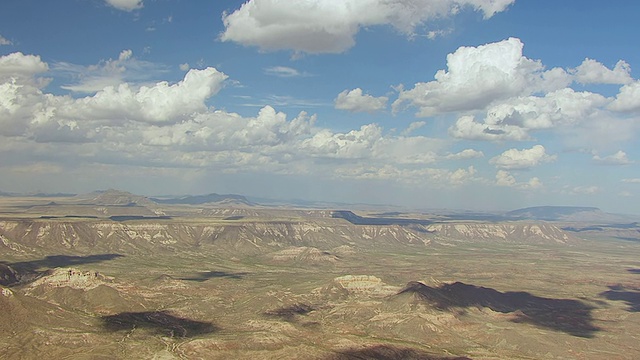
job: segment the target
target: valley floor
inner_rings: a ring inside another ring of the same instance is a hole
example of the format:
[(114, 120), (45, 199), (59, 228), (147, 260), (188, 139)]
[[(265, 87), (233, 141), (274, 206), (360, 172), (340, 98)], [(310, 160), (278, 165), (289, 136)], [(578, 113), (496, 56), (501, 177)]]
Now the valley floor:
[(263, 254), (221, 252), (207, 245), (194, 246), (189, 250), (135, 253), (50, 253), (38, 256), (20, 256), (12, 253), (0, 254), (3, 286), (0, 296), (0, 359), (134, 359), (526, 359), (639, 359), (640, 351), (640, 243), (620, 240), (585, 240), (572, 245), (485, 243), (425, 244), (366, 248), (355, 246), (324, 248), (292, 247), (285, 251)]

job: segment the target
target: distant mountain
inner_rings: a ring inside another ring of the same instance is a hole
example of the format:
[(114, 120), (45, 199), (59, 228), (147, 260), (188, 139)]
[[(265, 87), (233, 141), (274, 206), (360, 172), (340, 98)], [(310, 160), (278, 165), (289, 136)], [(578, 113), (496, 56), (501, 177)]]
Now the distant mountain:
[(233, 194), (222, 194), (210, 193), (212, 194), (167, 198), (149, 198), (154, 202), (162, 204), (172, 204), (195, 205), (210, 203), (231, 204), (242, 204), (251, 206), (255, 204), (248, 200), (245, 196)]
[(606, 216), (609, 214), (602, 212), (598, 207), (585, 207), (563, 206), (538, 206), (514, 210), (506, 213), (505, 216), (515, 218), (533, 220), (560, 221), (592, 221)]
[(45, 193), (41, 192), (33, 193), (25, 193), (27, 194), (0, 191), (0, 196), (5, 197), (43, 197), (47, 198), (52, 197), (71, 197), (76, 195), (77, 194), (63, 193)]
[(97, 191), (87, 194), (77, 196), (81, 199), (95, 205), (107, 205), (130, 206), (145, 206), (154, 205), (153, 202), (146, 197), (140, 195), (136, 195), (125, 191), (110, 189), (109, 190)]

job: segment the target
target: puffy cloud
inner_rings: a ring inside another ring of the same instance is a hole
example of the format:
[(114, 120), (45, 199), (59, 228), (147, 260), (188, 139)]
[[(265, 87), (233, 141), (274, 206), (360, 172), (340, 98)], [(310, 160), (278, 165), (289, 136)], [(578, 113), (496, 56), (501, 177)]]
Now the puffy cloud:
[(353, 112), (373, 112), (385, 109), (388, 99), (387, 97), (375, 97), (363, 93), (362, 89), (358, 88), (348, 91), (350, 90), (345, 90), (339, 94), (335, 100), (335, 109), (345, 110)]
[(547, 155), (544, 146), (540, 145), (536, 145), (529, 149), (520, 150), (514, 149), (505, 150), (502, 154), (491, 159), (490, 163), (501, 169), (525, 169), (533, 167), (545, 162), (555, 161), (556, 157), (555, 155)]
[(456, 122), (449, 130), (450, 136), (457, 138), (472, 140), (502, 141), (507, 140), (521, 141), (530, 139), (526, 129), (517, 126), (500, 124), (501, 125), (489, 125), (485, 123), (478, 123), (473, 116), (466, 115), (459, 118)]
[(98, 92), (94, 96), (82, 98), (75, 101), (72, 107), (64, 110), (64, 114), (69, 117), (81, 119), (92, 118), (105, 119), (109, 118), (124, 119), (151, 122), (175, 122), (183, 120), (185, 116), (206, 109), (205, 100), (218, 92), (227, 76), (213, 68), (207, 68), (202, 70), (192, 69), (187, 73), (182, 81), (171, 85), (167, 82), (160, 82), (152, 86), (142, 86), (137, 89), (126, 83), (121, 84), (116, 87), (109, 86)]
[(510, 187), (515, 186), (517, 182), (515, 178), (508, 172), (504, 170), (499, 170), (496, 174), (496, 185), (501, 186), (505, 186)]
[(522, 55), (523, 43), (516, 38), (509, 39), (476, 47), (461, 47), (447, 57), (447, 70), (439, 70), (435, 75), (435, 80), (425, 83), (417, 83), (411, 90), (401, 90), (397, 99), (393, 104), (394, 111), (398, 111), (407, 103), (418, 108), (418, 116), (427, 117), (443, 113), (482, 109), (495, 101), (508, 99), (515, 96), (528, 95), (536, 92), (557, 90), (565, 87), (571, 82), (571, 78), (564, 70), (557, 68), (546, 71), (540, 62), (528, 59)]
[(31, 78), (35, 75), (48, 71), (49, 68), (47, 64), (41, 60), (40, 56), (30, 55), (26, 55), (20, 52), (16, 52), (4, 56), (0, 56), (0, 81), (6, 81), (13, 78), (14, 79), (18, 78), (23, 80)]
[(143, 7), (143, 0), (105, 0), (106, 3), (111, 6), (117, 9), (125, 11), (130, 12), (134, 10), (139, 9)]
[[(536, 131), (562, 128), (573, 134), (573, 138), (584, 132), (593, 133), (590, 128), (604, 122), (606, 117), (602, 112), (611, 100), (601, 95), (589, 92), (577, 92), (568, 88), (547, 93), (543, 96), (529, 96), (515, 97), (492, 104), (486, 110), (485, 117), (478, 121), (475, 117), (467, 115), (460, 117), (449, 130), (450, 135), (457, 138), (466, 139), (495, 141), (512, 140), (519, 141), (532, 139), (530, 132)], [(612, 134), (606, 138), (616, 141), (620, 138)], [(614, 132), (617, 127), (605, 131), (609, 133)]]
[(584, 84), (627, 84), (633, 81), (629, 64), (622, 60), (618, 61), (613, 69), (609, 69), (601, 63), (592, 59), (586, 58), (581, 65), (571, 71), (577, 82)]
[(267, 75), (269, 75), (286, 78), (291, 77), (304, 77), (309, 76), (309, 74), (302, 72), (290, 67), (282, 66), (272, 66), (274, 67), (269, 67), (264, 70)]
[(536, 177), (531, 178), (526, 182), (518, 182), (508, 171), (502, 170), (498, 170), (496, 174), (496, 180), (495, 184), (498, 186), (509, 187), (515, 188), (523, 190), (528, 189), (538, 189), (544, 186), (540, 179)]
[(233, 41), (248, 46), (256, 46), (265, 51), (289, 49), (297, 52), (316, 53), (341, 53), (355, 45), (355, 36), (363, 26), (390, 25), (405, 34), (412, 34), (416, 28), (432, 20), (453, 16), (462, 8), (468, 7), (483, 13), (485, 19), (505, 10), (514, 0), (354, 0), (334, 1), (314, 0), (293, 2), (282, 0), (249, 0), (243, 4), (241, 8), (229, 14), (223, 14), (225, 30), (220, 37), (222, 41)]
[(636, 81), (632, 83), (623, 86), (613, 102), (610, 104), (609, 109), (614, 111), (625, 112), (640, 112), (640, 81)]
[(187, 71), (191, 68), (189, 64), (188, 63), (184, 63), (179, 65), (179, 69), (182, 71)]
[(608, 156), (602, 157), (594, 153), (593, 159), (595, 163), (603, 165), (625, 165), (632, 164), (634, 161), (629, 160), (626, 153), (620, 150), (613, 154)]
[(1, 35), (0, 36), (0, 46), (8, 45), (12, 45), (13, 43), (9, 40), (5, 38)]
[[(394, 181), (444, 187), (463, 184), (476, 179), (474, 167), (459, 169), (440, 169), (425, 166), (448, 160), (464, 159), (481, 156), (480, 152), (468, 149), (456, 154), (445, 153), (449, 141), (421, 136), (393, 135), (374, 123), (341, 133), (315, 126), (315, 117), (302, 112), (292, 119), (270, 106), (261, 107), (256, 116), (248, 117), (206, 107), (205, 101), (220, 89), (227, 76), (212, 68), (189, 70), (182, 81), (174, 84), (163, 82), (148, 86), (136, 86), (126, 83), (109, 86), (93, 95), (77, 98), (46, 93), (37, 83), (37, 76), (48, 67), (36, 57), (22, 56), (16, 71), (27, 75), (19, 79), (11, 78), (0, 83), (0, 155), (17, 154), (6, 157), (14, 163), (30, 164), (29, 159), (37, 158), (42, 163), (58, 164), (65, 169), (85, 163), (140, 166), (151, 168), (215, 169), (221, 173), (254, 172), (321, 176), (327, 178), (372, 178), (385, 179), (393, 174)], [(364, 169), (375, 163), (377, 176), (368, 171), (355, 172), (351, 169)], [(118, 60), (132, 59), (132, 53), (124, 52)]]

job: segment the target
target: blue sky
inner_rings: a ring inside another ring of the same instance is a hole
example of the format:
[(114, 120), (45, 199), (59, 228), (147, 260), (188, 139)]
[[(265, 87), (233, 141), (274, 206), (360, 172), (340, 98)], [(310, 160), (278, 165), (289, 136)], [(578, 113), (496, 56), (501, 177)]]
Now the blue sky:
[(0, 191), (88, 192), (96, 189), (115, 188), (148, 195), (167, 194), (236, 193), (274, 198), (393, 204), (415, 208), (442, 208), (504, 210), (533, 205), (587, 205), (613, 212), (640, 213), (640, 148), (638, 142), (640, 123), (640, 52), (637, 46), (639, 3), (628, 1), (420, 0), (312, 0), (296, 2), (277, 0), (226, 1), (134, 0), (44, 1), (12, 0), (0, 3)]

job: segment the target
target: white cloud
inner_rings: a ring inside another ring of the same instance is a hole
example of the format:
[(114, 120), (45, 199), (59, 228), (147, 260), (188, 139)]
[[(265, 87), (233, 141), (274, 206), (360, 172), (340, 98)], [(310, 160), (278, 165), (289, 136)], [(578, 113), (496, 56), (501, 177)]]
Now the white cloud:
[(633, 163), (633, 161), (629, 160), (626, 153), (620, 150), (613, 154), (608, 156), (602, 157), (596, 154), (593, 155), (593, 159), (595, 163), (603, 165), (628, 165)]
[(305, 72), (301, 72), (296, 69), (290, 67), (284, 66), (275, 66), (269, 67), (264, 69), (265, 74), (273, 76), (281, 77), (285, 78), (292, 77), (308, 77), (313, 75)]
[(288, 49), (296, 52), (317, 53), (341, 53), (355, 45), (355, 36), (362, 27), (381, 25), (391, 25), (403, 34), (412, 35), (415, 29), (435, 19), (441, 19), (455, 15), (460, 9), (468, 7), (483, 14), (485, 19), (505, 10), (514, 0), (355, 0), (333, 1), (313, 0), (292, 2), (283, 0), (249, 0), (243, 4), (241, 8), (229, 14), (222, 14), (225, 30), (219, 38), (223, 41), (234, 41), (246, 46), (256, 46), (265, 51), (283, 50)]
[(12, 45), (13, 44), (12, 41), (9, 40), (5, 38), (1, 35), (0, 36), (0, 46)]
[(436, 30), (428, 31), (426, 35), (427, 38), (431, 40), (435, 39), (439, 37), (443, 37), (448, 35), (452, 33), (453, 30), (451, 29), (444, 30), (440, 29), (442, 30)]
[(41, 60), (40, 56), (30, 55), (26, 55), (20, 52), (16, 52), (4, 56), (0, 56), (0, 81), (5, 81), (12, 78), (18, 78), (25, 79), (30, 78), (34, 75), (48, 71), (48, 65)]
[(418, 116), (427, 117), (443, 113), (482, 109), (496, 100), (505, 100), (515, 96), (528, 95), (542, 91), (552, 91), (566, 87), (572, 80), (564, 70), (557, 68), (546, 71), (540, 62), (528, 59), (522, 55), (523, 44), (517, 37), (505, 40), (476, 47), (461, 47), (447, 57), (447, 70), (439, 70), (435, 75), (435, 80), (425, 83), (418, 83), (410, 90), (401, 90), (397, 99), (393, 104), (394, 111), (398, 111), (407, 104), (418, 108)]
[(570, 71), (575, 77), (577, 82), (584, 84), (627, 84), (633, 81), (629, 64), (622, 60), (618, 61), (613, 70), (609, 69), (601, 63), (592, 59), (586, 58), (580, 66)]
[(386, 108), (388, 97), (383, 96), (381, 97), (375, 97), (363, 93), (362, 89), (358, 88), (348, 91), (350, 90), (345, 90), (339, 94), (335, 100), (335, 109), (345, 110), (353, 112), (373, 112), (382, 110)]
[(613, 102), (610, 104), (609, 109), (614, 111), (625, 112), (640, 112), (640, 81), (636, 81), (632, 83), (623, 86)]
[(629, 183), (640, 184), (640, 178), (625, 178), (627, 179), (622, 179), (622, 182), (627, 183)]
[(426, 125), (426, 122), (424, 121), (416, 121), (418, 122), (413, 122), (409, 124), (409, 125), (401, 134), (406, 136), (407, 135), (411, 134), (414, 131)]
[(476, 171), (473, 166), (453, 170), (434, 168), (421, 168), (417, 169), (407, 168), (400, 168), (390, 164), (379, 166), (366, 165), (354, 167), (344, 167), (338, 168), (335, 172), (336, 177), (346, 179), (369, 180), (384, 180), (404, 183), (416, 186), (421, 186), (428, 185), (432, 187), (440, 189), (462, 186), (478, 180), (475, 176)]
[[(221, 173), (248, 172), (307, 175), (329, 178), (372, 178), (385, 179), (393, 175), (393, 181), (446, 188), (477, 180), (474, 167), (458, 169), (426, 167), (447, 160), (465, 159), (481, 156), (480, 152), (468, 148), (456, 154), (446, 153), (449, 141), (421, 136), (397, 136), (375, 124), (369, 124), (355, 130), (340, 132), (315, 126), (316, 118), (303, 112), (291, 119), (271, 106), (263, 106), (254, 117), (247, 117), (207, 107), (205, 101), (219, 91), (227, 76), (212, 68), (189, 70), (182, 81), (174, 84), (163, 82), (148, 86), (135, 86), (125, 83), (107, 87), (93, 95), (78, 98), (51, 94), (38, 87), (36, 79), (48, 66), (37, 58), (21, 55), (15, 67), (16, 73), (29, 74), (17, 79), (5, 79), (0, 84), (0, 154), (19, 154), (10, 161), (28, 164), (33, 157), (66, 168), (88, 163), (98, 164), (143, 166), (149, 168), (215, 169)], [(377, 169), (376, 175), (364, 170), (372, 166)], [(120, 58), (131, 58), (132, 54), (125, 52)], [(0, 61), (9, 62), (4, 56)]]
[(473, 149), (465, 149), (458, 153), (450, 154), (446, 155), (445, 158), (449, 160), (454, 160), (469, 159), (480, 158), (484, 157), (484, 153), (482, 151), (478, 151)]
[(143, 6), (143, 0), (105, 0), (106, 3), (111, 6), (117, 9), (125, 11), (130, 12), (137, 9), (141, 9)]
[(205, 100), (218, 92), (227, 76), (213, 68), (207, 68), (202, 70), (192, 69), (187, 73), (182, 81), (171, 85), (167, 82), (159, 82), (152, 86), (142, 86), (136, 89), (125, 82), (116, 86), (109, 86), (98, 92), (94, 96), (78, 99), (71, 108), (64, 111), (68, 116), (79, 119), (92, 118), (103, 118), (128, 119), (149, 122), (178, 122), (195, 112), (206, 110)]
[(526, 182), (518, 182), (513, 175), (511, 175), (508, 171), (502, 170), (498, 170), (496, 174), (496, 181), (495, 183), (497, 186), (510, 187), (523, 190), (528, 189), (538, 189), (544, 186), (540, 179), (536, 177), (531, 178)]
[(53, 65), (53, 70), (58, 74), (62, 74), (70, 77), (76, 82), (61, 86), (63, 89), (78, 93), (94, 93), (103, 89), (109, 86), (117, 86), (124, 82), (129, 82), (138, 83), (142, 81), (147, 81), (166, 72), (168, 70), (163, 66), (148, 62), (139, 60), (134, 57), (132, 50), (122, 50), (117, 59), (112, 59), (104, 60), (95, 65), (84, 66), (63, 62), (58, 62)]
[(185, 72), (189, 70), (190, 69), (190, 65), (188, 63), (184, 63), (179, 65), (179, 69), (182, 71), (186, 71)]
[(557, 157), (554, 155), (547, 155), (544, 146), (540, 145), (536, 145), (529, 149), (520, 150), (514, 149), (505, 150), (502, 154), (491, 159), (490, 163), (501, 169), (527, 169), (538, 165), (542, 163), (554, 161)]
[(596, 186), (590, 185), (592, 186), (582, 186), (570, 187), (568, 193), (572, 195), (592, 195), (598, 193), (601, 189), (597, 186)]
[(451, 137), (470, 140), (479, 140), (496, 141), (513, 140), (517, 141), (530, 140), (527, 130), (517, 126), (509, 125), (489, 125), (485, 123), (478, 123), (473, 116), (466, 115), (459, 118), (453, 126), (448, 130)]

